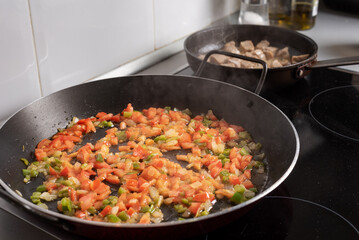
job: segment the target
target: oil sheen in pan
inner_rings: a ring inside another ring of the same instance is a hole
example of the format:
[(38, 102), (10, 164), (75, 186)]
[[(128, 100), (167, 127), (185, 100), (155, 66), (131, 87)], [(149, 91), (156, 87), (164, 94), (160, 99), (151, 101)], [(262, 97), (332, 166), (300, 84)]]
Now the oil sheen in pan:
[[(253, 168), (251, 181), (258, 190), (257, 194), (261, 193), (264, 189), (265, 186), (268, 179), (268, 165), (266, 159), (264, 159), (263, 162), (265, 166), (265, 169), (264, 173), (257, 173), (255, 168)], [(108, 128), (97, 128), (95, 133), (90, 133), (83, 136), (83, 140), (80, 145), (78, 143), (73, 151), (77, 151), (81, 147), (87, 143), (91, 143), (94, 144), (106, 134), (105, 132)], [(162, 222), (174, 221), (178, 219), (179, 215), (178, 214), (173, 207), (162, 204), (161, 209), (164, 215), (164, 218)], [(174, 162), (179, 163), (182, 167), (186, 167), (187, 162), (177, 160), (175, 155), (182, 154), (186, 154), (190, 151), (182, 149), (178, 150), (166, 152), (163, 153), (164, 157)], [(216, 199), (212, 209), (211, 209), (210, 213), (214, 213), (230, 207), (234, 206), (226, 197), (222, 200)], [(28, 187), (31, 187), (32, 191), (31, 192), (35, 191), (37, 186), (41, 184), (45, 179), (41, 173), (37, 178), (32, 180)], [(57, 207), (57, 201), (55, 200), (51, 202), (46, 202), (49, 209), (53, 211), (58, 212)], [(105, 183), (110, 186), (112, 194), (117, 196), (119, 186), (111, 183)], [(109, 151), (114, 153), (118, 152), (118, 146), (112, 146)], [(118, 145), (125, 145), (128, 143), (125, 142)], [(72, 160), (72, 164), (74, 164), (76, 160)], [(115, 127), (119, 124), (115, 124), (114, 123)]]
[(332, 88), (321, 92), (313, 97), (309, 105), (309, 110), (311, 115), (315, 121), (324, 128), (333, 133), (342, 137), (355, 141), (359, 141), (359, 125), (357, 121), (359, 118), (359, 85), (351, 85), (347, 86), (344, 86)]

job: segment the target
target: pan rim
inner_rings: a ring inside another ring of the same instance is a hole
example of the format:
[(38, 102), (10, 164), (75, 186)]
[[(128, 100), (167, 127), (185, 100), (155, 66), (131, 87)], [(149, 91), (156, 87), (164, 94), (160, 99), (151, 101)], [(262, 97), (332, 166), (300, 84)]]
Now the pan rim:
[(94, 222), (94, 221), (85, 220), (69, 216), (50, 210), (44, 209), (38, 206), (16, 193), (16, 190), (11, 189), (0, 177), (0, 184), (14, 199), (19, 204), (23, 207), (45, 218), (51, 219), (59, 221), (62, 219), (71, 222), (92, 226), (136, 229), (151, 228), (158, 228), (181, 225), (198, 222), (224, 215), (230, 212), (234, 212), (251, 204), (259, 200), (271, 192), (276, 188), (287, 178), (294, 168), (299, 157), (300, 145), (299, 137), (296, 128), (286, 115), (276, 106), (264, 98), (248, 90), (229, 83), (222, 82), (217, 80), (200, 77), (176, 75), (163, 75), (160, 74), (156, 75), (135, 75), (111, 78), (93, 81), (76, 85), (66, 88), (60, 90), (35, 100), (17, 111), (9, 118), (6, 121), (0, 129), (1, 130), (13, 116), (28, 106), (36, 102), (65, 90), (73, 88), (80, 85), (89, 84), (93, 84), (97, 82), (102, 81), (128, 78), (153, 77), (186, 78), (184, 79), (199, 79), (206, 81), (227, 85), (248, 93), (248, 94), (253, 95), (259, 98), (267, 104), (274, 108), (287, 120), (293, 131), (296, 144), (296, 148), (292, 162), (282, 176), (268, 188), (251, 199), (243, 203), (227, 208), (215, 213), (212, 213), (203, 217), (187, 219), (183, 221), (173, 221), (157, 223), (153, 223), (146, 225), (139, 224), (121, 223)]

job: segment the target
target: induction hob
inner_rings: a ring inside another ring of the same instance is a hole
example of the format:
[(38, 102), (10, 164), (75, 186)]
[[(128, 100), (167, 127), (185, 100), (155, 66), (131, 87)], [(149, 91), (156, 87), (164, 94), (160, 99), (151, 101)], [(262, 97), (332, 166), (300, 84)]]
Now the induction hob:
[[(256, 206), (242, 217), (228, 225), (192, 239), (359, 239), (359, 136), (359, 75), (349, 71), (334, 69), (314, 69), (307, 78), (279, 93), (270, 92), (261, 94), (283, 111), (290, 119), (298, 131), (300, 142), (300, 153), (297, 163), (292, 172), (284, 182), (275, 190), (258, 202)], [(3, 239), (25, 238), (29, 240), (42, 238), (49, 239), (81, 239), (63, 230), (47, 224), (45, 220), (31, 214), (1, 199), (0, 224), (0, 233)], [(179, 75), (193, 75), (193, 71), (187, 67), (177, 73)]]

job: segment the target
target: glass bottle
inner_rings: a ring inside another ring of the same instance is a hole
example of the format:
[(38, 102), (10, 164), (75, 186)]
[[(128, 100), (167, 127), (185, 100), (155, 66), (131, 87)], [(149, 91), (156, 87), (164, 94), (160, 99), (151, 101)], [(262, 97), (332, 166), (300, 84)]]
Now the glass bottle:
[(318, 0), (292, 0), (291, 5), (291, 11), (289, 23), (290, 28), (294, 30), (307, 30), (312, 28), (315, 24), (316, 17), (318, 12), (318, 8), (319, 2)]
[(268, 0), (269, 21), (270, 25), (280, 26), (287, 27), (290, 20), (291, 10), (291, 0)]

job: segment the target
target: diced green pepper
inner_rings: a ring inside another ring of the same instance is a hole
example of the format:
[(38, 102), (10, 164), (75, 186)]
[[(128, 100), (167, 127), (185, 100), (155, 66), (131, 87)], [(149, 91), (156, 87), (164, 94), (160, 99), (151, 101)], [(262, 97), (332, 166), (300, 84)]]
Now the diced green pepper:
[(129, 218), (128, 214), (124, 211), (123, 211), (119, 213), (118, 216), (121, 220), (122, 221), (127, 221)]
[(164, 106), (165, 111), (168, 113), (171, 109), (171, 107), (170, 106), (166, 106), (165, 108)]
[(165, 141), (167, 139), (165, 135), (159, 135), (161, 136), (157, 136), (154, 140), (156, 142), (161, 141)]
[(253, 166), (256, 168), (258, 168), (264, 166), (264, 163), (259, 161), (255, 161)]
[(100, 153), (96, 154), (95, 158), (96, 156), (96, 161), (99, 162), (104, 162), (104, 161), (103, 157), (101, 153)]
[(125, 112), (127, 111), (123, 112), (123, 116), (126, 118), (130, 118), (132, 116), (132, 112)]
[(200, 142), (200, 141), (201, 140), (198, 139), (194, 140), (194, 143), (199, 146), (205, 146), (208, 145), (204, 142)]
[(251, 138), (250, 134), (246, 131), (243, 131), (238, 133), (239, 139), (250, 140), (251, 140)]
[(108, 199), (109, 203), (112, 207), (116, 205), (118, 201), (118, 197), (115, 196), (112, 196), (108, 197)]
[(114, 223), (116, 223), (120, 221), (120, 218), (113, 214), (110, 214), (106, 216), (109, 222)]
[(192, 115), (192, 113), (188, 108), (182, 111), (182, 112), (190, 116)]
[(223, 154), (224, 155), (227, 157), (229, 157), (231, 149), (224, 149)]
[(45, 186), (46, 185), (39, 185), (36, 190), (38, 192), (45, 192), (47, 190)]
[(150, 207), (148, 206), (144, 206), (142, 207), (141, 207), (140, 211), (141, 213), (145, 213), (149, 211), (150, 209)]
[(30, 176), (30, 170), (26, 169), (22, 169), (22, 172), (25, 177), (28, 176)]
[(237, 192), (242, 193), (240, 194), (244, 193), (244, 192), (246, 189), (244, 185), (242, 184), (238, 184), (234, 186), (234, 190)]
[(97, 215), (97, 211), (92, 205), (87, 211), (91, 214), (95, 215), (96, 213)]
[(64, 212), (71, 212), (72, 210), (72, 204), (71, 200), (67, 197), (63, 198), (62, 198), (61, 202), (62, 210)]
[(184, 198), (181, 200), (182, 203), (188, 206), (192, 203), (188, 200), (189, 199)]
[(204, 118), (202, 122), (204, 126), (209, 127), (212, 123), (212, 121), (206, 118)]
[(69, 195), (68, 188), (66, 187), (62, 189), (58, 192), (58, 196), (61, 197), (68, 197)]
[(41, 202), (40, 199), (41, 192), (33, 192), (32, 196), (29, 198), (31, 199), (33, 203), (37, 204)]
[(229, 174), (228, 170), (222, 170), (220, 173), (221, 176), (229, 176)]
[(198, 214), (200, 215), (198, 216), (206, 216), (210, 213), (208, 211), (204, 210)]
[(36, 161), (32, 163), (33, 165), (37, 166), (41, 163), (37, 161)]
[(73, 182), (69, 180), (62, 180), (64, 181), (60, 181), (60, 183), (66, 186), (67, 186), (71, 187), (73, 184)]
[(118, 131), (120, 132), (116, 132), (115, 134), (117, 137), (119, 141), (123, 141), (127, 140), (127, 138), (126, 131)]
[(30, 176), (33, 177), (37, 177), (39, 173), (38, 171), (34, 170), (30, 170)]
[(239, 152), (242, 156), (250, 155), (249, 154), (249, 152), (243, 147), (242, 147)]
[(114, 125), (111, 121), (107, 121), (103, 120), (105, 121), (100, 122), (98, 125), (99, 128), (113, 127)]
[(157, 154), (155, 154), (151, 153), (149, 156), (144, 159), (144, 162), (149, 162), (152, 158), (153, 157)]
[(185, 208), (182, 204), (176, 204), (175, 206), (174, 204), (174, 208), (179, 214), (180, 212), (180, 214), (185, 212), (187, 210), (186, 206)]
[(239, 193), (240, 192), (235, 192), (233, 196), (232, 196), (230, 200), (234, 203), (238, 204), (244, 202), (245, 198), (244, 200), (243, 194)]
[(140, 168), (140, 164), (137, 162), (133, 162), (133, 169), (138, 170)]
[(85, 163), (81, 165), (81, 168), (84, 169), (88, 167), (88, 165), (89, 164)]
[(110, 205), (110, 201), (108, 199), (104, 199), (102, 204), (102, 208), (104, 208), (109, 205)]
[(26, 158), (21, 158), (20, 160), (27, 166), (28, 166), (29, 162)]
[(118, 194), (119, 196), (127, 191), (123, 188), (121, 186), (118, 190)]
[(207, 154), (214, 155), (213, 151), (207, 148), (205, 148), (205, 151)]
[(228, 158), (224, 158), (220, 161), (222, 162), (222, 167), (226, 164), (224, 163), (230, 162), (230, 159)]
[(38, 206), (45, 209), (48, 209), (48, 206), (44, 203), (40, 202), (36, 204), (38, 205)]

